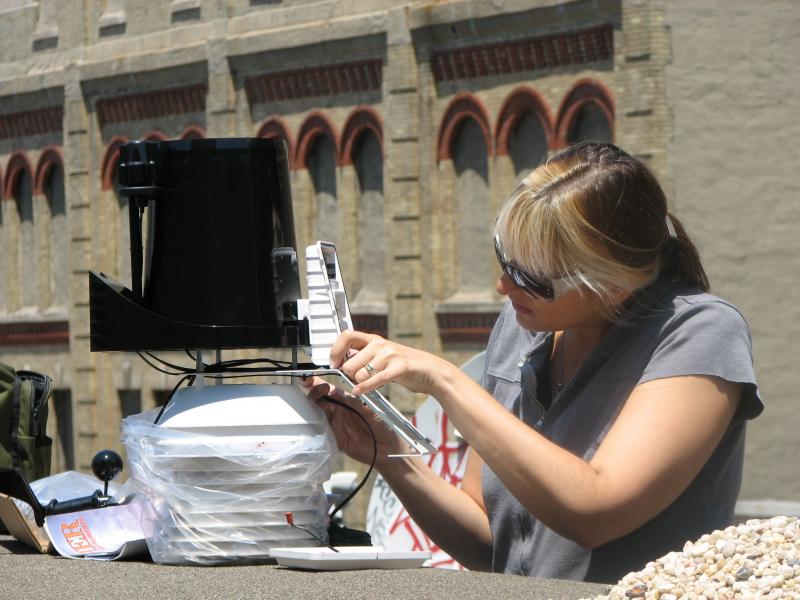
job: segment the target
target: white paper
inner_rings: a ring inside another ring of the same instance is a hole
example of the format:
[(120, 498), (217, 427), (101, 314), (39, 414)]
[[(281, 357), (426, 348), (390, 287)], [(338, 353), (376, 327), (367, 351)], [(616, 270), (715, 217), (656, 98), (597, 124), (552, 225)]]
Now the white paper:
[(142, 504), (138, 502), (51, 516), (45, 518), (45, 529), (56, 551), (63, 556), (76, 559), (114, 560), (146, 552), (147, 548), (141, 521)]

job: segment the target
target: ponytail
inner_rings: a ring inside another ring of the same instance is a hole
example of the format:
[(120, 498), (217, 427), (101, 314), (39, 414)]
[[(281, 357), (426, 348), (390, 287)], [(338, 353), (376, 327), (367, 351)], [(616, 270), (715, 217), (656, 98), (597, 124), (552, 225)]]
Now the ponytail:
[(670, 231), (665, 240), (662, 253), (662, 260), (661, 273), (677, 281), (681, 281), (706, 292), (710, 291), (709, 281), (701, 262), (698, 250), (689, 237), (683, 224), (673, 215), (667, 212), (667, 223), (672, 225), (675, 235)]

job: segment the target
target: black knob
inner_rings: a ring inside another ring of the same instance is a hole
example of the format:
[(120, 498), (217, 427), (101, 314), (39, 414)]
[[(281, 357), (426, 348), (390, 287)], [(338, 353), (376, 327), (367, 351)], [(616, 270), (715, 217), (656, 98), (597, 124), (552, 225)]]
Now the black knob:
[(114, 478), (123, 468), (123, 461), (119, 454), (114, 451), (106, 449), (97, 453), (92, 460), (91, 465), (92, 470), (96, 477), (105, 482), (105, 486), (104, 495), (107, 495), (107, 490), (108, 482)]

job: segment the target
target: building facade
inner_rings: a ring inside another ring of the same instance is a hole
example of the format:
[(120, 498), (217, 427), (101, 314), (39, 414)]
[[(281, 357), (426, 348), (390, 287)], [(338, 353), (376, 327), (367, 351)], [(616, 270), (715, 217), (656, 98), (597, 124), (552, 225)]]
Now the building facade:
[[(693, 204), (694, 183), (675, 170), (698, 151), (688, 142), (695, 122), (683, 91), (695, 85), (692, 32), (718, 17), (690, 4), (620, 0), (397, 1), (385, 0), (185, 0), (138, 2), (127, 0), (5, 0), (0, 5), (0, 356), (4, 362), (49, 373), (56, 379), (51, 428), (56, 439), (55, 468), (87, 469), (94, 451), (119, 445), (119, 419), (162, 403), (175, 381), (127, 353), (92, 354), (89, 350), (88, 272), (95, 269), (130, 284), (127, 203), (115, 194), (118, 147), (129, 140), (199, 137), (279, 137), (285, 140), (290, 162), (298, 247), (322, 238), (336, 242), (357, 326), (462, 362), (482, 348), (503, 301), (492, 288), (498, 273), (490, 234), (493, 217), (521, 175), (561, 147), (582, 139), (612, 140), (653, 167), (671, 197), (685, 219), (690, 232), (697, 229), (723, 285), (714, 289), (747, 309), (753, 298), (732, 283), (744, 275), (718, 257), (731, 241), (709, 235), (707, 216)], [(766, 347), (757, 345), (759, 373), (781, 371), (781, 344), (770, 337)], [(770, 495), (770, 476), (744, 491), (752, 497), (800, 497), (800, 489), (785, 475), (777, 477), (788, 486)], [(788, 404), (791, 386), (783, 380), (768, 386), (771, 402)], [(401, 409), (411, 413), (419, 400), (397, 387), (390, 394)], [(748, 219), (719, 213), (717, 218), (731, 234)], [(758, 265), (758, 256), (740, 245), (733, 254)], [(750, 9), (750, 18), (778, 23), (779, 19)], [(747, 314), (758, 333), (762, 314)], [(164, 358), (186, 364), (188, 358), (166, 353)], [(749, 464), (760, 464), (757, 451), (748, 455)]]

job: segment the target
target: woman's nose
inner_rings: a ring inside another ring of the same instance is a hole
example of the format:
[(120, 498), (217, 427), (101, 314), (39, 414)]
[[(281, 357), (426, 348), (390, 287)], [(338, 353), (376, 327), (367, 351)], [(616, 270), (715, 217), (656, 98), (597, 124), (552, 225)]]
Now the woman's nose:
[(496, 289), (499, 294), (504, 295), (508, 295), (510, 291), (516, 287), (511, 279), (507, 274), (503, 273), (496, 283)]

